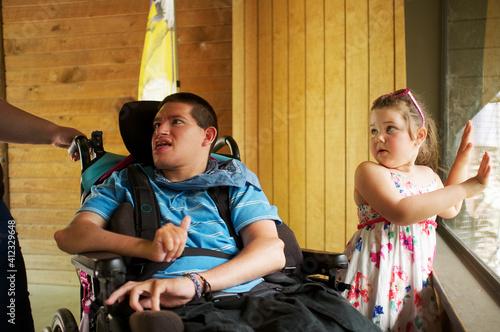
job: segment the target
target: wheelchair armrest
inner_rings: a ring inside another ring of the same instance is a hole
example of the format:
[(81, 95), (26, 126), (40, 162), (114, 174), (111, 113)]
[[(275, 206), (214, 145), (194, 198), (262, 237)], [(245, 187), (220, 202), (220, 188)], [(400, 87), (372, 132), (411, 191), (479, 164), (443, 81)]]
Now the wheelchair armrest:
[(121, 256), (107, 252), (89, 252), (78, 254), (72, 256), (71, 263), (77, 268), (83, 271), (89, 275), (110, 282), (117, 284), (123, 284), (125, 281), (125, 273), (126, 271), (125, 264)]
[(344, 269), (348, 267), (348, 263), (347, 256), (343, 254), (339, 253), (334, 253), (326, 251), (322, 251), (306, 249), (302, 249), (302, 252), (304, 260), (302, 265), (302, 269), (308, 274), (320, 274), (328, 276), (335, 276), (337, 269)]
[(305, 249), (302, 249), (303, 257), (303, 262), (301, 270), (308, 275), (309, 280), (321, 282), (338, 291), (342, 292), (347, 289), (351, 290), (351, 285), (335, 280), (338, 269), (346, 269), (348, 266), (348, 260), (345, 254)]

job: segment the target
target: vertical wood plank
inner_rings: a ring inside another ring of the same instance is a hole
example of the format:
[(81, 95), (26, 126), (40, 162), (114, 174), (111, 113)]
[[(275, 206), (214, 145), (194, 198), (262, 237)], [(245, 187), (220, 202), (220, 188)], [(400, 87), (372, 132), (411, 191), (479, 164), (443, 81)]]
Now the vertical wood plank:
[(369, 70), (368, 65), (369, 56), (368, 43), (368, 0), (346, 1), (346, 115), (346, 198), (346, 243), (356, 230), (357, 220), (356, 207), (353, 200), (354, 180), (354, 172), (359, 163), (369, 158), (368, 139), (368, 117), (369, 103), (368, 98), (369, 94), (368, 77)]
[(404, 12), (404, 0), (394, 0), (394, 31), (395, 41), (394, 45), (395, 51), (395, 85), (396, 89), (405, 87), (407, 87), (406, 60), (406, 46)]
[(273, 94), (272, 98), (273, 148), (273, 170), (272, 174), (273, 188), (273, 202), (278, 208), (279, 213), (282, 220), (288, 223), (289, 215), (289, 201), (288, 197), (289, 189), (288, 157), (289, 151), (288, 138), (288, 100), (289, 78), (288, 73), (289, 69), (288, 64), (288, 11), (287, 0), (273, 0), (273, 52), (273, 85), (272, 90)]
[(232, 10), (233, 22), (238, 22), (238, 24), (232, 24), (232, 46), (232, 55), (233, 59), (232, 64), (232, 76), (241, 78), (239, 79), (232, 79), (232, 135), (238, 144), (242, 156), (245, 155), (246, 148), (245, 143), (245, 124), (244, 126), (246, 100), (245, 95), (246, 88), (245, 87), (246, 80), (242, 79), (245, 75), (246, 64), (245, 63), (245, 7), (243, 1), (234, 1)]
[(306, 174), (307, 238), (307, 247), (315, 249), (324, 249), (325, 219), (325, 132), (324, 77), (325, 73), (324, 62), (324, 0), (307, 1), (306, 12), (306, 43), (307, 47), (306, 60)]
[[(369, 101), (371, 102), (381, 95), (391, 92), (395, 90), (395, 64), (396, 64), (394, 43), (395, 41), (393, 0), (375, 0), (369, 2), (369, 56)], [(374, 161), (374, 157), (370, 154), (368, 159)]]
[[(2, 181), (4, 188), (4, 192), (3, 199), (8, 208), (10, 205), (9, 194), (10, 190), (9, 185), (9, 177), (8, 160), (9, 162), (8, 153), (8, 145), (5, 143), (0, 143), (0, 166), (2, 169), (3, 176), (0, 179)], [(0, 98), (4, 100), (6, 99), (6, 86), (5, 63), (4, 58), (5, 56), (3, 42), (3, 38), (0, 47)], [(4, 34), (3, 24), (0, 28), (0, 35), (3, 36)], [(2, 9), (0, 6), (0, 15), (4, 15)]]
[(305, 165), (306, 151), (305, 104), (306, 106), (306, 64), (305, 7), (305, 1), (301, 0), (289, 0), (288, 7), (289, 8), (288, 15), (289, 45), (288, 47), (289, 63), (288, 75), (289, 79), (289, 97), (288, 101), (289, 113), (289, 123), (288, 130), (290, 151), (289, 160), (289, 171), (290, 177), (289, 190), (289, 200), (290, 204), (289, 221), (290, 228), (295, 232), (299, 245), (306, 248), (306, 169)]
[(336, 0), (332, 1), (325, 1), (325, 185), (325, 250), (343, 252), (345, 244), (345, 233), (346, 201), (352, 197), (346, 195), (346, 171), (345, 167), (346, 161), (346, 137), (345, 123), (346, 115), (345, 84), (346, 80), (345, 73), (346, 69), (345, 44), (345, 13), (344, 0)]
[(370, 87), (369, 101), (372, 101), (380, 95), (391, 92), (395, 90), (395, 58), (394, 43), (395, 39), (394, 32), (394, 15), (393, 0), (370, 0), (369, 4), (369, 89)]
[(239, 79), (245, 80), (245, 95), (244, 118), (244, 124), (245, 128), (244, 135), (244, 149), (242, 157), (248, 168), (258, 174), (259, 167), (258, 166), (258, 84), (258, 27), (259, 23), (258, 18), (258, 5), (257, 0), (244, 1), (245, 11), (245, 17), (244, 21), (245, 25), (245, 76)]
[(273, 97), (273, 61), (272, 29), (273, 25), (272, 16), (272, 1), (264, 0), (258, 0), (258, 18), (259, 22), (258, 29), (258, 123), (258, 173), (261, 185), (269, 200), (273, 202), (273, 182), (272, 178), (273, 174), (273, 122), (273, 105), (272, 101)]

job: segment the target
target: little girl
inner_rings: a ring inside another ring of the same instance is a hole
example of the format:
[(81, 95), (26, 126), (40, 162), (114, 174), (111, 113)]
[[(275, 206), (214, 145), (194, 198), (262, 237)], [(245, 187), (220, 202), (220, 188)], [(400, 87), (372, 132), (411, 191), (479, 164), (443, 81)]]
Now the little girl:
[(384, 331), (424, 331), (439, 330), (438, 311), (431, 279), (432, 266), (436, 247), (436, 214), (446, 219), (456, 216), (460, 210), (463, 199), (476, 195), (486, 188), (490, 172), (489, 155), (485, 153), (476, 176), (466, 180), (466, 170), (472, 147), (470, 140), (472, 130), (470, 120), (466, 125), (457, 155), (444, 186), (436, 173), (438, 160), (438, 147), (434, 122), (427, 115), (425, 109), (421, 108), (410, 91), (406, 89), (379, 97), (374, 101), (370, 118), (370, 150), (376, 162), (366, 161), (360, 164), (355, 173), (355, 186), (354, 197), (358, 210), (359, 226), (344, 251), (349, 260), (349, 268), (340, 273), (340, 280), (352, 285), (352, 290), (348, 291), (347, 298), (354, 306)]

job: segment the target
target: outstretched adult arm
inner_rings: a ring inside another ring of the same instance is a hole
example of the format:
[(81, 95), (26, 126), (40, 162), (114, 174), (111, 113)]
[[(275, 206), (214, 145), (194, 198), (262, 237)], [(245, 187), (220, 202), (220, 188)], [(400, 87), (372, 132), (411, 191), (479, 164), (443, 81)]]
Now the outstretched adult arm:
[(83, 134), (78, 130), (73, 128), (60, 126), (52, 122), (26, 112), (0, 99), (0, 141), (14, 143), (41, 144), (51, 144), (57, 147), (64, 148), (68, 148), (75, 137)]

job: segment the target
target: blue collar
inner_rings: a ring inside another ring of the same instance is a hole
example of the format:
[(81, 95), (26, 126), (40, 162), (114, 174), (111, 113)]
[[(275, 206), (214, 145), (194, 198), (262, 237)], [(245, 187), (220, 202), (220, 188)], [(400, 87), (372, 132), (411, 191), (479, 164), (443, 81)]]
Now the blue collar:
[(246, 168), (244, 164), (234, 159), (232, 159), (225, 161), (217, 161), (216, 159), (210, 158), (209, 159), (206, 172), (178, 182), (173, 182), (164, 177), (161, 171), (155, 168), (154, 177), (154, 182), (161, 186), (165, 186), (171, 189), (180, 191), (185, 190), (205, 190), (211, 187), (220, 186), (230, 186), (242, 188), (249, 184), (261, 190), (260, 184), (256, 175)]

